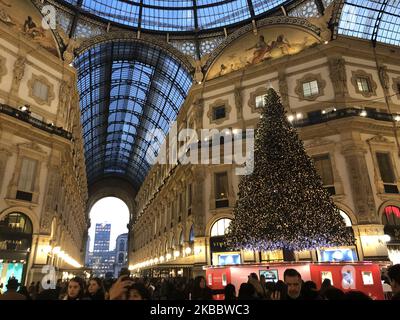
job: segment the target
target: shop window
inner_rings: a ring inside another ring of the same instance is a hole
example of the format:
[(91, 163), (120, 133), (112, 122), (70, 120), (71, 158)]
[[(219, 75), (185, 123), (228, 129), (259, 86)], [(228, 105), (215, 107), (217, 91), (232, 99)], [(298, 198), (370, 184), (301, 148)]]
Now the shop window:
[(318, 95), (319, 93), (319, 89), (317, 80), (312, 80), (314, 81), (304, 82), (303, 85), (303, 96), (306, 98), (312, 97)]
[(220, 173), (216, 173), (215, 176), (215, 202), (216, 208), (220, 208), (227, 207), (229, 206), (228, 195), (228, 177), (227, 172), (222, 172)]
[(399, 193), (396, 182), (396, 178), (394, 172), (392, 162), (389, 153), (385, 153), (377, 152), (376, 154), (379, 170), (384, 187), (385, 193), (392, 193), (396, 194)]
[(327, 155), (322, 155), (313, 157), (314, 162), (316, 170), (320, 177), (321, 177), (324, 188), (328, 191), (330, 195), (335, 195), (334, 179), (333, 176), (332, 166), (329, 154), (325, 154)]
[(214, 223), (211, 229), (211, 237), (225, 236), (223, 235), (225, 235), (230, 224), (232, 220), (230, 219), (220, 219)]
[(387, 206), (384, 211), (383, 217), (383, 221), (382, 221), (385, 226), (389, 226), (400, 227), (400, 208), (396, 206)]

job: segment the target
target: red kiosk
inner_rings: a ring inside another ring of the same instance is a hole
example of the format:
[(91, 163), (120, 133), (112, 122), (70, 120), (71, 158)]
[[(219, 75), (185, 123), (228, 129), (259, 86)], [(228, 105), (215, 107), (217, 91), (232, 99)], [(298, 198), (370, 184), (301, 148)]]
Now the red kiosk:
[[(335, 263), (318, 263), (306, 262), (282, 263), (254, 264), (248, 264), (224, 266), (211, 266), (205, 267), (207, 285), (213, 289), (223, 289), (229, 283), (233, 284), (237, 291), (241, 284), (248, 281), (248, 274), (253, 273), (260, 275), (265, 275), (267, 281), (274, 281), (283, 280), (284, 271), (289, 268), (295, 269), (301, 274), (304, 281), (313, 280), (317, 285), (318, 290), (324, 279), (329, 278), (333, 286), (346, 292), (352, 290), (362, 291), (375, 300), (384, 300), (384, 294), (381, 279), (380, 267), (377, 263), (367, 262)], [(217, 301), (223, 299), (223, 295), (218, 295), (214, 297)]]

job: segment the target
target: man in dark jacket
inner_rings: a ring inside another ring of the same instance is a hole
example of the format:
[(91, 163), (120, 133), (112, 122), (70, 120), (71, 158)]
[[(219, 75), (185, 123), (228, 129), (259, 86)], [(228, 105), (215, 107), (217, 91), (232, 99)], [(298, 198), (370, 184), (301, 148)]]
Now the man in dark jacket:
[(19, 286), (18, 280), (14, 278), (10, 278), (8, 281), (7, 288), (7, 292), (0, 296), (0, 300), (2, 301), (9, 300), (26, 300), (26, 298), (24, 295), (17, 293), (17, 290)]
[(390, 284), (392, 289), (393, 297), (392, 295), (392, 300), (400, 300), (400, 264), (398, 264), (391, 266), (388, 270), (388, 276), (390, 280)]

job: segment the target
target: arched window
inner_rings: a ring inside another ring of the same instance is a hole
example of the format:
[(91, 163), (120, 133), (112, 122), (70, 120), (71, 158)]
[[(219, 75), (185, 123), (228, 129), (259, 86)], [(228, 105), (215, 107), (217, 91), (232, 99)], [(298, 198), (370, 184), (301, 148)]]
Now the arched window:
[(122, 264), (123, 262), (124, 264), (124, 254), (123, 253), (119, 253), (118, 259), (118, 263)]
[(352, 223), (350, 218), (349, 217), (344, 211), (340, 210), (340, 214), (343, 219), (345, 223), (346, 227), (352, 227)]
[(230, 219), (228, 219), (224, 218), (226, 219), (221, 219), (215, 222), (212, 227), (211, 230), (211, 237), (222, 236), (224, 236), (232, 220)]
[(25, 215), (21, 213), (12, 213), (7, 216), (4, 220), (4, 223), (9, 230), (11, 231), (29, 234), (33, 234), (33, 229), (32, 224), (29, 218)]
[(119, 244), (119, 251), (125, 251), (125, 241), (123, 240), (121, 240)]
[(384, 210), (382, 221), (385, 226), (400, 226), (400, 208), (396, 206), (387, 206)]
[(0, 249), (2, 248), (7, 251), (23, 251), (29, 253), (32, 241), (33, 226), (31, 221), (24, 213), (15, 212), (6, 216), (6, 218), (2, 221), (0, 221)]
[(189, 243), (193, 243), (195, 239), (194, 231), (194, 227), (192, 225), (189, 233)]

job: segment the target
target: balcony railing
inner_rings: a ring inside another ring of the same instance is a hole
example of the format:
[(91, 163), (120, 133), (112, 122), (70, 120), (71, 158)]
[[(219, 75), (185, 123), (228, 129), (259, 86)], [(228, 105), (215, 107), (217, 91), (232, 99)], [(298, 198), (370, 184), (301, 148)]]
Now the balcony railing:
[(9, 106), (4, 104), (0, 104), (0, 113), (5, 114), (30, 124), (34, 127), (47, 132), (53, 134), (57, 135), (68, 140), (72, 140), (72, 133), (69, 132), (60, 127), (57, 127), (52, 124), (46, 123), (30, 116), (30, 113), (27, 111), (22, 111)]

